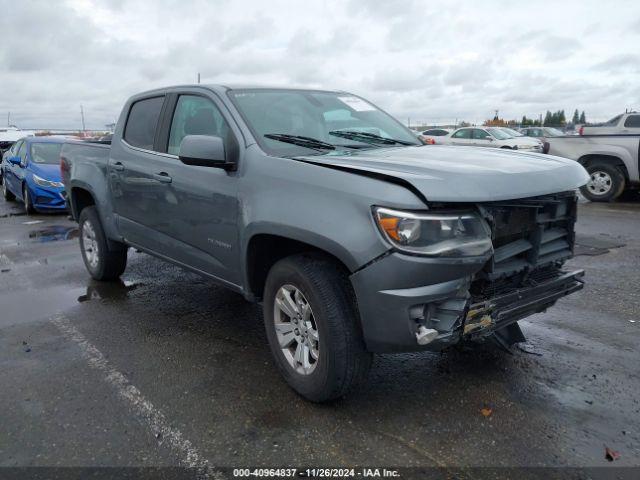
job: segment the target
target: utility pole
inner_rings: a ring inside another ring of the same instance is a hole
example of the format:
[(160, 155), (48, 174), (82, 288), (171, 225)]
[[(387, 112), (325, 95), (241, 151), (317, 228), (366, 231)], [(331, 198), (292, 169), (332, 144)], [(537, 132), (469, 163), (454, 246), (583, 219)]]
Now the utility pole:
[(201, 83), (201, 79), (199, 71), (197, 74), (197, 83), (199, 84)]
[(84, 132), (86, 129), (85, 124), (85, 120), (84, 116), (83, 107), (84, 106), (80, 105), (80, 109), (82, 124), (82, 131)]

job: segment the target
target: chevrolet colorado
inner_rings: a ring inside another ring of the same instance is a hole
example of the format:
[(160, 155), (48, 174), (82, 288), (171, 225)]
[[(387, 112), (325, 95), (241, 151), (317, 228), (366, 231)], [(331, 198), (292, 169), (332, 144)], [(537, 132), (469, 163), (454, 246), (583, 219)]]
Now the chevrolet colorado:
[(552, 306), (560, 298), (582, 288), (583, 271), (563, 271), (563, 263), (573, 255), (576, 190), (590, 178), (577, 162), (546, 155), (469, 147), (427, 146), (395, 119), (361, 97), (344, 92), (198, 85), (164, 88), (135, 95), (126, 102), (110, 145), (67, 143), (61, 151), (61, 168), (74, 218), (79, 222), (81, 255), (92, 278), (112, 281), (125, 271), (128, 247), (133, 247), (217, 281), (263, 306), (265, 328), (276, 366), (293, 389), (311, 401), (324, 401), (342, 396), (367, 375), (373, 353), (444, 349), (465, 340), (492, 338), (505, 346), (525, 340), (516, 321)]

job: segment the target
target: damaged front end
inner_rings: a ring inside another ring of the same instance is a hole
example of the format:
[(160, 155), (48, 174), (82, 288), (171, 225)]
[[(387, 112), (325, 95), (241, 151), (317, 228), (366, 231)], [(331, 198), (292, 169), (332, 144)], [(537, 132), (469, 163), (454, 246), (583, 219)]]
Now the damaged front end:
[[(573, 191), (519, 200), (485, 203), (474, 205), (489, 226), (493, 252), (488, 258), (450, 259), (409, 256), (394, 252), (353, 275), (352, 279), (358, 300), (365, 340), (369, 349), (381, 352), (427, 349), (437, 350), (468, 340), (480, 340), (491, 337), (504, 346), (525, 340), (516, 321), (531, 315), (544, 311), (560, 298), (582, 289), (584, 271), (567, 272), (562, 269), (564, 262), (573, 255), (577, 200)], [(433, 210), (450, 208), (452, 205), (432, 205)]]

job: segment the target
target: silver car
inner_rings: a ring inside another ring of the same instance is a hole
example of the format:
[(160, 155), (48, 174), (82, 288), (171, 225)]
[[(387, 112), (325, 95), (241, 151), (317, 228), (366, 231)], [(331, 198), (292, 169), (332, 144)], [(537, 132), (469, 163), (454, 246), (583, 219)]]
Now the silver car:
[(537, 141), (533, 142), (529, 139), (525, 137), (514, 137), (509, 135), (498, 127), (462, 127), (446, 137), (442, 137), (442, 143), (452, 145), (485, 147), (502, 148), (516, 150), (529, 151), (539, 153), (543, 153), (543, 146), (541, 142)]

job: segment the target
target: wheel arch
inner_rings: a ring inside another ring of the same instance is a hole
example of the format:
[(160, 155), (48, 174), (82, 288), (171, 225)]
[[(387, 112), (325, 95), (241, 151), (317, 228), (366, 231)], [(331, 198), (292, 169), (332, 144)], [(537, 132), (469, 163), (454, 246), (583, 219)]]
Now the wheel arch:
[(587, 168), (591, 165), (598, 163), (607, 163), (612, 165), (618, 168), (623, 174), (626, 182), (629, 182), (630, 178), (628, 170), (626, 165), (623, 159), (619, 157), (614, 155), (598, 154), (588, 154), (584, 155), (577, 160), (583, 167)]
[(78, 220), (81, 212), (85, 207), (96, 205), (95, 198), (93, 194), (90, 190), (83, 186), (73, 186), (69, 196), (72, 215), (74, 219)]
[(329, 247), (326, 242), (320, 242), (307, 239), (303, 240), (289, 235), (285, 236), (273, 233), (262, 232), (252, 235), (246, 245), (245, 263), (244, 267), (246, 291), (248, 297), (253, 300), (258, 300), (262, 298), (268, 272), (277, 261), (292, 255), (310, 252), (322, 254), (342, 267), (348, 276), (355, 268), (353, 259), (344, 252), (341, 252), (337, 249)]

